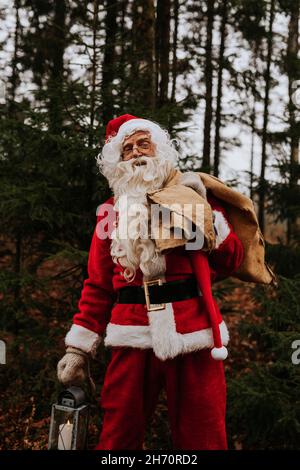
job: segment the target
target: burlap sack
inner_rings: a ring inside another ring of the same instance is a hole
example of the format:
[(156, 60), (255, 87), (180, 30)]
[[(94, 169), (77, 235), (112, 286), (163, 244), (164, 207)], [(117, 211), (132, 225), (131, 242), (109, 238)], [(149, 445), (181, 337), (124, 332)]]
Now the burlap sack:
[[(211, 191), (214, 196), (221, 200), (226, 212), (229, 221), (244, 247), (244, 261), (234, 276), (244, 281), (277, 285), (276, 276), (265, 261), (265, 245), (255, 212), (253, 202), (248, 197), (229, 187), (217, 178), (206, 173), (198, 173), (207, 190)], [(163, 189), (152, 191), (147, 194), (149, 202), (158, 204), (167, 208), (176, 203), (175, 211), (176, 215), (175, 219), (171, 217), (171, 227), (162, 227), (158, 235), (154, 240), (160, 252), (165, 253), (174, 248), (188, 243), (185, 238), (180, 239), (166, 238), (165, 233), (174, 230), (183, 213), (179, 208), (185, 204), (202, 204), (204, 209), (204, 242), (203, 249), (209, 252), (215, 247), (215, 237), (213, 227), (212, 213), (209, 203), (191, 188), (180, 184), (181, 172), (175, 169)], [(189, 217), (197, 227), (198, 223), (195, 211), (192, 211)], [(199, 229), (203, 230), (203, 224)]]

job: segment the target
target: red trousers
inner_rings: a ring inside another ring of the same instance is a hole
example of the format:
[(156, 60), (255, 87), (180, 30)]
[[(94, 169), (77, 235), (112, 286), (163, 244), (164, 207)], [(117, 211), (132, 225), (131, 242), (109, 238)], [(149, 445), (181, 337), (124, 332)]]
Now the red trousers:
[(102, 431), (96, 450), (141, 450), (143, 446), (145, 426), (153, 414), (161, 388), (165, 387), (166, 391), (168, 411), (172, 436), (173, 448), (177, 450), (216, 450), (227, 449), (225, 422), (226, 396), (226, 387), (223, 362), (212, 359), (209, 350), (202, 350), (178, 356), (172, 359), (162, 361), (155, 356), (152, 349), (145, 350), (127, 347), (113, 347), (112, 352), (112, 357), (107, 369), (101, 394), (101, 406), (104, 412)]

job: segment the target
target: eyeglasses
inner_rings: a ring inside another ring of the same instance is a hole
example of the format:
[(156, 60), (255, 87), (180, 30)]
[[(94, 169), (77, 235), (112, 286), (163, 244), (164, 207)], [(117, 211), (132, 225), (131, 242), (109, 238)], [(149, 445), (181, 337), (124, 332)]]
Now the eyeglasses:
[(141, 151), (145, 150), (149, 150), (151, 147), (151, 142), (149, 141), (145, 140), (141, 142), (133, 145), (130, 144), (126, 145), (122, 152), (122, 157), (126, 157), (130, 156), (133, 152), (135, 147), (139, 150)]

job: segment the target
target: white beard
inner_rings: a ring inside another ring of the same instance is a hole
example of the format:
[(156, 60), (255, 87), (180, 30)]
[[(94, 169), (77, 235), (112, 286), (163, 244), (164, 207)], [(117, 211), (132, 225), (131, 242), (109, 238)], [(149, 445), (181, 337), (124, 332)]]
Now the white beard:
[[(119, 162), (115, 170), (108, 179), (114, 193), (115, 199), (115, 210), (119, 211), (118, 227), (112, 232), (111, 255), (115, 263), (119, 262), (124, 268), (124, 277), (129, 282), (135, 279), (136, 269), (140, 268), (144, 276), (144, 280), (152, 279), (165, 274), (165, 257), (158, 252), (153, 241), (150, 237), (151, 233), (151, 229), (149, 221), (150, 215), (150, 206), (147, 200), (147, 191), (161, 188), (171, 172), (174, 168), (170, 161), (164, 160), (157, 157), (140, 157), (137, 160), (145, 165), (138, 165), (136, 160), (132, 160)], [(131, 211), (134, 206), (139, 208), (137, 212)], [(127, 237), (122, 237), (122, 234), (127, 234)]]
[(115, 166), (106, 170), (105, 175), (113, 192), (116, 199), (123, 194), (129, 194), (135, 196), (142, 195), (151, 190), (161, 188), (173, 169), (174, 169), (173, 164), (168, 160), (164, 160), (159, 157), (154, 157), (144, 156), (138, 158), (120, 162)]

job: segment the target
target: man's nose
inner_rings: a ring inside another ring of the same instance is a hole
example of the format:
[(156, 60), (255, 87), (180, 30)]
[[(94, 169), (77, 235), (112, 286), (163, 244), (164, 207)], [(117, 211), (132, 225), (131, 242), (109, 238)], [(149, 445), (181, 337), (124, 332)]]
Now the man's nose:
[(139, 148), (137, 146), (133, 146), (133, 148), (132, 153), (133, 157), (137, 157), (141, 155)]

